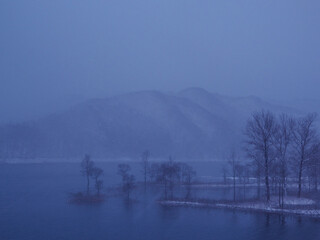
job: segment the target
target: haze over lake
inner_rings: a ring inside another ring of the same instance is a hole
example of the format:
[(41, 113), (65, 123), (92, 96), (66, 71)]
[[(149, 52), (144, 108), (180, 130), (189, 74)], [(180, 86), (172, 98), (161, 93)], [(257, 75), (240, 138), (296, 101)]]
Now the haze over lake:
[(79, 239), (176, 239), (247, 239), (320, 240), (320, 94), (320, 2), (291, 0), (276, 1), (222, 0), (162, 0), (114, 1), (62, 0), (20, 1), (0, 0), (0, 239), (8, 240)]
[[(79, 173), (79, 164), (59, 164), (32, 164), (2, 165), (0, 169), (2, 195), (0, 199), (1, 209), (0, 239), (84, 239), (190, 239), (275, 239), (318, 239), (320, 236), (318, 220), (288, 216), (280, 216), (272, 214), (238, 212), (230, 210), (198, 208), (173, 208), (163, 207), (155, 201), (161, 194), (161, 190), (152, 188), (145, 192), (142, 187), (133, 196), (135, 202), (127, 203), (122, 196), (110, 197), (104, 204), (87, 206), (71, 205), (67, 203), (66, 193), (84, 188), (84, 180)], [(120, 178), (115, 174), (117, 163), (99, 163), (105, 172), (104, 181), (107, 187), (120, 184)], [(220, 166), (208, 163), (200, 164), (193, 163), (199, 175), (219, 176)], [(216, 190), (208, 188), (205, 195), (215, 198), (228, 197), (232, 198), (232, 191), (224, 189)], [(135, 171), (142, 180), (139, 163), (133, 165)]]

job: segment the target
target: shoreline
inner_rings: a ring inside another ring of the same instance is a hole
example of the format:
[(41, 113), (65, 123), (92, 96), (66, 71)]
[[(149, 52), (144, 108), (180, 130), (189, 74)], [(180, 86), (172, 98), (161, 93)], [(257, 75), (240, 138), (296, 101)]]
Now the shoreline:
[[(175, 207), (187, 207), (208, 208), (225, 209), (242, 211), (249, 212), (267, 213), (293, 215), (298, 216), (309, 217), (313, 218), (320, 219), (320, 209), (315, 209), (317, 208), (312, 209), (304, 208), (305, 209), (300, 208), (294, 209), (284, 208), (282, 209), (272, 205), (273, 204), (268, 204), (264, 202), (247, 202), (229, 203), (220, 201), (209, 203), (197, 201), (193, 201), (171, 200), (162, 200), (158, 203), (164, 206)], [(294, 205), (289, 205), (292, 206)]]
[[(14, 158), (0, 159), (0, 164), (21, 164), (48, 163), (76, 163), (81, 162), (82, 158), (81, 156), (77, 158), (76, 157), (64, 158), (57, 157), (57, 158), (44, 157), (44, 158), (38, 157), (40, 158)], [(114, 162), (133, 162), (131, 163), (141, 162), (141, 160), (136, 158), (130, 157), (121, 157), (109, 158), (111, 157), (104, 158), (98, 157), (94, 159), (97, 162), (107, 162), (105, 163)], [(207, 160), (187, 159), (183, 159), (185, 160), (180, 162), (193, 163), (224, 163), (224, 160), (220, 160), (216, 159), (212, 160)], [(152, 162), (160, 162), (166, 159), (164, 158), (154, 158), (149, 161)]]

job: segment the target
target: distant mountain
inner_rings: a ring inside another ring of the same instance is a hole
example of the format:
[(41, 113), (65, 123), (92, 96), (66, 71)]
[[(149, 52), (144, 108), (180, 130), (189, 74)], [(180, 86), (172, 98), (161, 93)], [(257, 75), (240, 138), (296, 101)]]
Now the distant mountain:
[(0, 155), (1, 159), (16, 158), (77, 158), (87, 153), (100, 158), (138, 158), (143, 151), (147, 149), (151, 152), (153, 157), (162, 158), (172, 156), (178, 159), (193, 159), (208, 160), (222, 157), (234, 146), (239, 147), (242, 140), (242, 132), (247, 119), (253, 111), (263, 109), (270, 110), (276, 113), (283, 112), (294, 114), (300, 114), (298, 110), (268, 103), (256, 97), (229, 97), (211, 93), (199, 88), (190, 88), (175, 94), (169, 94), (157, 91), (147, 91), (135, 92), (104, 99), (93, 99), (74, 106), (66, 111), (50, 115), (36, 121), (12, 125), (3, 125), (0, 129)]

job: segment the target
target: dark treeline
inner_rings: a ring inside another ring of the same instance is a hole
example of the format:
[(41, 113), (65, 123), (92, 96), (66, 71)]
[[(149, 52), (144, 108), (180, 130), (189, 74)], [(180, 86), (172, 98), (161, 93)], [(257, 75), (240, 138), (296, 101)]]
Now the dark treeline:
[(195, 170), (191, 166), (186, 163), (175, 162), (170, 156), (167, 161), (159, 162), (154, 162), (150, 163), (145, 157), (145, 152), (142, 159), (143, 171), (145, 178), (145, 184), (149, 182), (149, 183), (160, 184), (163, 186), (164, 198), (167, 199), (174, 199), (174, 190), (176, 186), (180, 185), (184, 185), (186, 188), (186, 198), (189, 198), (191, 193), (191, 185), (196, 175)]
[[(149, 162), (150, 151), (146, 151), (142, 153), (141, 165), (141, 169), (143, 181), (141, 182), (142, 183), (146, 192), (148, 185), (160, 185), (163, 189), (163, 199), (174, 199), (174, 191), (177, 186), (185, 186), (186, 191), (185, 198), (190, 198), (191, 194), (191, 186), (196, 175), (195, 171), (189, 164), (176, 162), (170, 157), (167, 161), (157, 162)], [(86, 154), (81, 162), (81, 172), (86, 181), (85, 192), (80, 192), (71, 194), (71, 202), (80, 203), (88, 203), (99, 202), (104, 201), (105, 195), (101, 193), (103, 185), (103, 181), (101, 177), (104, 171), (100, 168), (95, 166), (95, 164), (91, 159), (90, 155)], [(140, 184), (136, 181), (136, 177), (131, 172), (131, 166), (126, 163), (118, 163), (117, 173), (121, 178), (121, 189), (128, 201), (130, 200), (132, 191)], [(94, 194), (92, 191), (92, 184), (96, 190)]]
[(316, 114), (309, 114), (303, 117), (296, 118), (283, 114), (277, 116), (271, 112), (267, 111), (254, 112), (248, 120), (244, 133), (246, 137), (244, 148), (247, 155), (251, 161), (245, 163), (237, 161), (234, 151), (231, 155), (229, 162), (234, 188), (234, 200), (236, 200), (236, 190), (235, 192), (236, 179), (245, 186), (249, 181), (252, 176), (256, 181), (258, 192), (259, 199), (261, 190), (260, 190), (262, 183), (265, 187), (265, 192), (266, 200), (270, 202), (271, 190), (277, 193), (279, 200), (279, 205), (283, 207), (284, 201), (284, 197), (287, 193), (288, 187), (288, 179), (294, 180), (289, 184), (295, 184), (297, 191), (297, 197), (301, 197), (303, 186), (308, 186), (309, 190), (317, 191), (320, 165), (320, 143), (318, 133), (315, 124), (316, 118)]
[[(191, 193), (191, 185), (193, 180), (196, 173), (191, 166), (185, 163), (181, 163), (173, 161), (171, 157), (166, 161), (160, 162), (149, 162), (150, 151), (146, 151), (142, 154), (141, 165), (141, 169), (143, 180), (142, 182), (145, 190), (146, 190), (148, 185), (152, 185), (155, 184), (163, 186), (163, 193), (164, 199), (173, 199), (175, 187), (182, 185), (186, 186), (186, 198), (189, 198)], [(129, 164), (122, 163), (118, 165), (118, 173), (122, 179), (122, 191), (126, 194), (128, 199), (130, 198), (130, 194), (137, 184), (135, 181), (136, 177), (132, 174), (130, 174), (131, 168)]]

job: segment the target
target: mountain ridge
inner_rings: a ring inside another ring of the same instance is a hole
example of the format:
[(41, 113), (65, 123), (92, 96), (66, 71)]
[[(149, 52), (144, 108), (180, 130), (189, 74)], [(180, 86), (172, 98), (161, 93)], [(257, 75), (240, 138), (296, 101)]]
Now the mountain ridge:
[(189, 88), (177, 93), (166, 93), (159, 91), (142, 91), (128, 93), (106, 98), (90, 99), (61, 112), (52, 114), (34, 121), (16, 125), (1, 125), (0, 130), (0, 158), (4, 159), (17, 158), (32, 158), (43, 157), (47, 158), (80, 157), (86, 153), (102, 158), (139, 158), (142, 151), (148, 149), (154, 157), (166, 157), (170, 155), (176, 158), (205, 160), (224, 157), (232, 145), (241, 148), (242, 132), (247, 119), (253, 111), (264, 109), (272, 111), (276, 113), (285, 112), (290, 114), (299, 115), (300, 111), (288, 107), (272, 104), (255, 97), (229, 97), (207, 91), (200, 88)]

